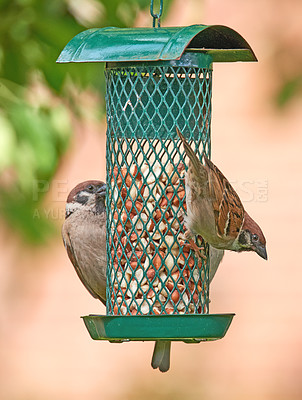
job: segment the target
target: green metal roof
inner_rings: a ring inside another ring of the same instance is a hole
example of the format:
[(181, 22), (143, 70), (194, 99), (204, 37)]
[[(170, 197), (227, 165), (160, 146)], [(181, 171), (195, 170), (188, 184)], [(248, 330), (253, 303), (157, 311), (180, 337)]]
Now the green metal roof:
[(163, 61), (178, 60), (185, 51), (190, 52), (203, 53), (211, 55), (213, 61), (258, 61), (252, 49), (242, 36), (232, 29), (221, 25), (191, 25), (193, 26), (181, 27), (139, 28), (120, 28), (112, 27), (89, 29), (75, 36), (66, 46), (61, 53), (57, 61), (58, 63), (79, 62), (112, 62), (145, 61)]

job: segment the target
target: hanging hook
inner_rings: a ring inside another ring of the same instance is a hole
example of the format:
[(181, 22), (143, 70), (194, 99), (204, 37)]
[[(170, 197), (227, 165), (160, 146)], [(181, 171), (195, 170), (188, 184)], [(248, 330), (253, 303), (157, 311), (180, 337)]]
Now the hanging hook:
[(150, 7), (150, 13), (153, 18), (153, 27), (155, 27), (156, 25), (156, 21), (157, 19), (157, 27), (160, 27), (160, 19), (162, 15), (163, 9), (163, 0), (160, 0), (160, 6), (159, 11), (158, 13), (154, 13), (153, 7), (154, 5), (154, 0), (151, 0)]

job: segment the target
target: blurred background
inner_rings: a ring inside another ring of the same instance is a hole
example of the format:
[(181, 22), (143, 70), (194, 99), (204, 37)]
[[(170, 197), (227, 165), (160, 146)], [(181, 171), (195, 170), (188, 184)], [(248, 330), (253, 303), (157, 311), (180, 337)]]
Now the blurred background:
[(136, 399), (222, 399), (293, 400), (302, 398), (302, 270), (299, 250), (301, 244), (302, 148), (302, 31), (301, 26), (302, 2), (298, 0), (228, 0), (164, 0), (163, 26), (184, 26), (198, 23), (227, 25), (240, 33), (251, 45), (260, 62), (214, 64), (212, 139), (212, 158), (230, 180), (242, 199), (247, 210), (261, 226), (267, 238), (268, 263), (253, 254), (227, 253), (211, 287), (210, 313), (237, 313), (225, 338), (219, 341), (193, 345), (173, 342), (170, 372), (163, 374), (150, 367), (153, 343), (112, 344), (92, 341), (79, 316), (91, 313), (106, 313), (103, 305), (92, 298), (79, 281), (65, 253), (60, 236), (66, 196), (75, 184), (85, 179), (105, 179), (105, 121), (103, 64), (56, 65), (55, 60), (69, 40), (86, 28), (107, 26), (150, 26), (149, 0), (54, 0), (50, 2), (35, 0), (1, 0), (0, 55), (0, 241), (0, 398), (5, 400)]

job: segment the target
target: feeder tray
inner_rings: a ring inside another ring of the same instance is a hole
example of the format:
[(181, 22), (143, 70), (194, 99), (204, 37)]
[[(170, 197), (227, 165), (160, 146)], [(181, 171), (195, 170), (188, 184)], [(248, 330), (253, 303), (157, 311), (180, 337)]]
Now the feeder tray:
[(86, 326), (93, 340), (108, 340), (111, 342), (136, 341), (150, 341), (159, 340), (182, 341), (188, 343), (198, 343), (202, 341), (210, 341), (220, 339), (224, 337), (232, 321), (234, 314), (212, 314), (196, 315), (169, 315), (147, 316), (133, 316), (130, 318), (126, 316), (109, 316), (91, 315), (82, 317)]
[(209, 314), (209, 259), (207, 245), (197, 240), (197, 244), (205, 247), (206, 260), (201, 260), (185, 241), (183, 225), (186, 208), (185, 200), (184, 167), (187, 163), (185, 152), (176, 133), (178, 126), (199, 158), (204, 152), (210, 158), (211, 148), (210, 126), (211, 122), (212, 62), (257, 61), (251, 47), (237, 32), (225, 26), (194, 25), (186, 27), (120, 29), (113, 27), (88, 30), (79, 34), (69, 42), (56, 62), (62, 63), (105, 62), (107, 124), (106, 171), (107, 190), (106, 201), (107, 223), (107, 269), (106, 316), (92, 315), (83, 317), (86, 326), (93, 339), (115, 342), (138, 340), (172, 340), (190, 343), (223, 338), (235, 314)]

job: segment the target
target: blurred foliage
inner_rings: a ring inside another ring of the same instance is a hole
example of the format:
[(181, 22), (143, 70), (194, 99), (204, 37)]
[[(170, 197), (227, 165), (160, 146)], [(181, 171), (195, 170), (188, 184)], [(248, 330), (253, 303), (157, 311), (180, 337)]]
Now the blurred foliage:
[(276, 103), (279, 108), (283, 108), (289, 104), (289, 103), (295, 99), (300, 97), (301, 99), (302, 89), (302, 75), (298, 75), (284, 80), (281, 84), (276, 96)]
[[(101, 104), (104, 90), (104, 81), (102, 73), (103, 65), (94, 63), (82, 65), (66, 64), (62, 65), (54, 64), (62, 49), (76, 34), (90, 27), (115, 26), (124, 27), (133, 25), (140, 10), (148, 10), (150, 0), (53, 0), (49, 1), (37, 0), (0, 0), (1, 23), (0, 28), (0, 204), (0, 214), (10, 228), (18, 231), (26, 241), (42, 244), (51, 232), (51, 222), (39, 212), (45, 192), (37, 190), (40, 182), (50, 182), (58, 167), (61, 159), (68, 146), (72, 132), (71, 115), (82, 116), (83, 111), (78, 91), (87, 90), (96, 93)], [(165, 12), (169, 1), (165, 1)], [(150, 15), (150, 27), (152, 22)]]

